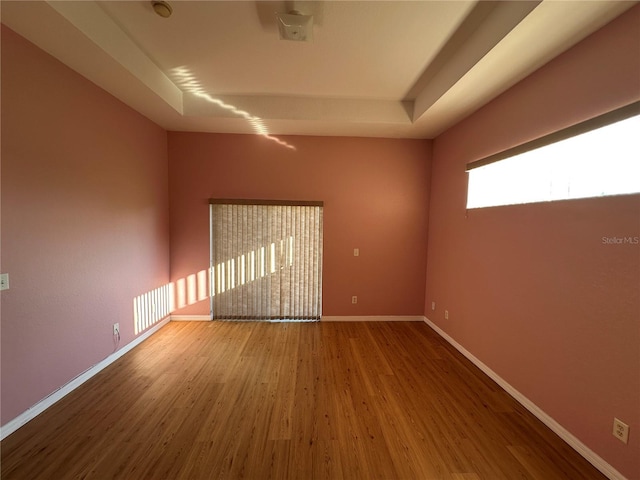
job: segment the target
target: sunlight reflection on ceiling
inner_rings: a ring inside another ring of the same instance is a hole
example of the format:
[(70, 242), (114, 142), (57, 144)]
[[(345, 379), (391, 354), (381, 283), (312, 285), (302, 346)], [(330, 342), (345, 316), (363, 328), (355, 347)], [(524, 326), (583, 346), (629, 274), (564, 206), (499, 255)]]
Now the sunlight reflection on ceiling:
[(252, 127), (256, 134), (275, 142), (280, 145), (289, 149), (296, 150), (294, 146), (270, 134), (262, 119), (223, 101), (212, 96), (204, 91), (201, 85), (187, 67), (175, 67), (171, 72), (179, 87), (184, 91), (191, 93), (233, 113), (234, 114), (245, 119)]

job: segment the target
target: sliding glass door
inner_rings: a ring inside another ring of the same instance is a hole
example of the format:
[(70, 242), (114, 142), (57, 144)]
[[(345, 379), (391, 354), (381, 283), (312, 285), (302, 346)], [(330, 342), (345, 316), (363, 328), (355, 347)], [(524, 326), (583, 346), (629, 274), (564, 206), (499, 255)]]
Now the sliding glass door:
[(322, 311), (322, 236), (323, 202), (288, 202), (266, 201), (210, 200), (211, 252), (211, 302), (212, 319), (230, 320), (297, 321), (312, 321), (320, 319)]

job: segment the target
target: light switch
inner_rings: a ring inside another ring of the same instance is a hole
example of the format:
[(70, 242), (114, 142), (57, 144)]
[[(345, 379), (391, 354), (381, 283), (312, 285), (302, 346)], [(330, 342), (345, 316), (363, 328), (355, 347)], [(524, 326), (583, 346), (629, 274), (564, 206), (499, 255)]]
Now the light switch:
[(359, 248), (354, 248), (354, 249), (353, 253), (354, 257), (358, 257), (359, 255)]
[(0, 274), (0, 291), (3, 290), (8, 290), (9, 288), (9, 275), (10, 274), (6, 273), (4, 274)]

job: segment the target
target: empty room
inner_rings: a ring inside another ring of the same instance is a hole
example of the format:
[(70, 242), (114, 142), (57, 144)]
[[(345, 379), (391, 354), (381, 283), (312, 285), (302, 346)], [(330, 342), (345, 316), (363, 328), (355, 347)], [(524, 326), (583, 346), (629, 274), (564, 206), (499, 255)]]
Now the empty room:
[(640, 4), (630, 1), (11, 1), (1, 0), (0, 471), (1, 479), (197, 479), (640, 480)]

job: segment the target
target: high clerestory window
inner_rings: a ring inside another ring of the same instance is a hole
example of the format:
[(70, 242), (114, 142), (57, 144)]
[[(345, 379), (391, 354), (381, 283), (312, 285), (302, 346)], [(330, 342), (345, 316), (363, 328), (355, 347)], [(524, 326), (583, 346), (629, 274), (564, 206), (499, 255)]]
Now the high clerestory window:
[(640, 101), (630, 105), (467, 165), (468, 183), (467, 209), (495, 206), (636, 193), (640, 192)]
[(212, 318), (225, 320), (304, 321), (320, 320), (322, 307), (323, 202), (298, 202), (243, 200), (221, 200), (211, 199), (210, 204), (211, 250), (211, 286)]

